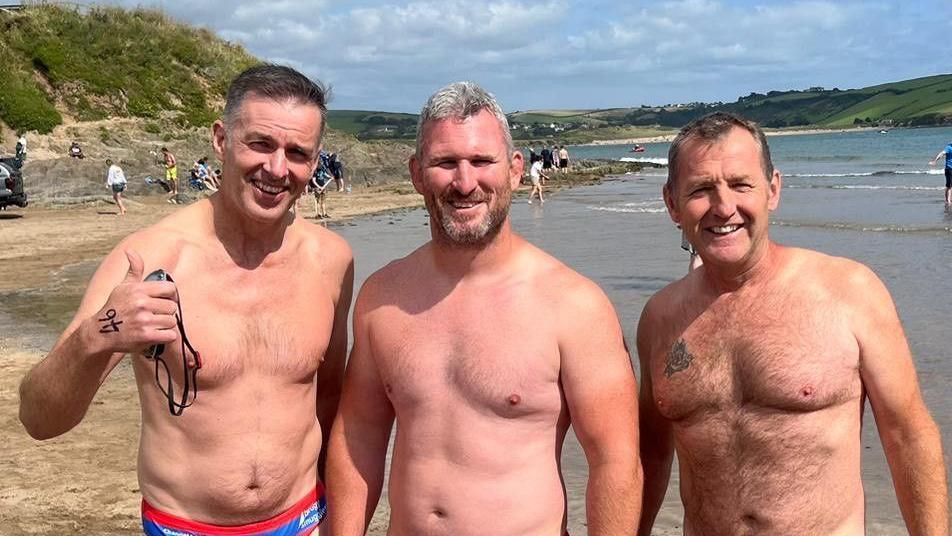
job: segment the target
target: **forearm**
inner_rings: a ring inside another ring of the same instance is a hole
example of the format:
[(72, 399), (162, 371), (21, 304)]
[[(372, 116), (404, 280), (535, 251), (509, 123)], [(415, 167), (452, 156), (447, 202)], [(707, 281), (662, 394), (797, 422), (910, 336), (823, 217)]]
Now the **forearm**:
[(25, 376), (20, 385), (20, 397), (19, 418), (30, 435), (36, 439), (48, 439), (67, 432), (82, 420), (109, 369), (112, 352), (96, 344), (95, 338), (86, 336), (87, 327), (81, 326), (55, 345), (52, 351)]
[(588, 535), (630, 535), (637, 526), (641, 509), (642, 481), (642, 471), (636, 455), (630, 459), (612, 463), (603, 463), (590, 465), (586, 501)]
[(637, 533), (642, 536), (650, 536), (653, 525), (663, 503), (669, 481), (673, 456), (673, 452), (659, 452), (648, 449), (643, 444), (642, 459), (644, 470), (644, 485), (641, 517)]
[(342, 438), (332, 438), (327, 470), (329, 500), (328, 517), (331, 536), (363, 536), (379, 500), (383, 486), (387, 443), (383, 442), (383, 448), (370, 448), (366, 445), (349, 449)]
[(910, 428), (905, 432), (886, 433), (882, 438), (893, 478), (899, 505), (910, 535), (948, 535), (950, 529), (948, 484), (946, 480), (946, 469), (942, 454), (940, 434), (934, 422), (929, 417), (927, 422)]

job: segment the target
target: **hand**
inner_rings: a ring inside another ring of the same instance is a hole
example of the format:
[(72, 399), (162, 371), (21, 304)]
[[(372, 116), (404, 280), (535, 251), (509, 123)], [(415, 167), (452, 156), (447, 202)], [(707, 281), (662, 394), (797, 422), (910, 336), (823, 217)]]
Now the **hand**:
[(175, 315), (178, 309), (176, 288), (173, 283), (166, 281), (143, 281), (143, 262), (138, 253), (132, 250), (126, 250), (129, 268), (124, 280), (113, 290), (105, 304), (95, 316), (87, 321), (93, 326), (88, 333), (99, 338), (100, 343), (111, 352), (140, 353), (146, 348), (155, 344), (174, 342), (178, 337)]
[(929, 164), (930, 166), (934, 166), (936, 164), (936, 160), (932, 159), (934, 160), (930, 160)]

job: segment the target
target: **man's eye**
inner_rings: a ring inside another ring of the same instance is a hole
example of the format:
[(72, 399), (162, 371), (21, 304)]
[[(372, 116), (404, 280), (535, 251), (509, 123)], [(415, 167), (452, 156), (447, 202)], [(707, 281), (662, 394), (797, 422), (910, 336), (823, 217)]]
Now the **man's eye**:
[(753, 185), (752, 185), (748, 183), (738, 183), (734, 185), (734, 189), (736, 190), (743, 191), (748, 191), (753, 188)]
[(455, 161), (447, 160), (443, 160), (445, 161), (440, 161), (436, 162), (435, 166), (444, 169), (453, 169), (457, 166)]
[(247, 145), (252, 149), (256, 151), (266, 151), (270, 150), (270, 143), (262, 140), (254, 140)]
[(473, 166), (478, 167), (484, 167), (492, 164), (493, 162), (492, 160), (488, 159), (477, 159), (472, 161)]

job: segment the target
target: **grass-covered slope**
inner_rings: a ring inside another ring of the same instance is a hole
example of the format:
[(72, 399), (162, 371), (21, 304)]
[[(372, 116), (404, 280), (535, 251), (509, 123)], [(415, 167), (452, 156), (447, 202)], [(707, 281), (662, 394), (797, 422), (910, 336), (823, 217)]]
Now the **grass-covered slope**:
[(178, 119), (184, 125), (206, 125), (221, 108), (227, 85), (237, 73), (258, 61), (239, 46), (222, 41), (209, 31), (181, 24), (156, 11), (141, 9), (131, 10), (99, 6), (83, 8), (38, 4), (13, 12), (0, 12), (0, 53), (4, 67), (0, 82), (0, 119), (13, 129), (48, 132), (62, 121), (62, 113), (80, 120), (94, 120), (109, 117), (135, 117), (154, 118), (165, 112), (179, 112)]

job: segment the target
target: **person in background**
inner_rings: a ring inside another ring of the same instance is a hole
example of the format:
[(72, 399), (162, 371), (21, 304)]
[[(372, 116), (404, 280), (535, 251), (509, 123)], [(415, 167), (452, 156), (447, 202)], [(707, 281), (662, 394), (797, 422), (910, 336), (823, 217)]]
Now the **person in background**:
[(127, 184), (126, 178), (122, 169), (110, 159), (106, 159), (106, 165), (108, 166), (106, 184), (110, 188), (114, 201), (118, 207), (120, 216), (124, 215), (126, 211), (123, 201), (122, 195), (126, 188)]
[(944, 168), (945, 182), (945, 204), (952, 206), (952, 141), (950, 141), (945, 148), (936, 155), (935, 158), (930, 161), (930, 165), (934, 166), (943, 155), (945, 156), (945, 164)]

